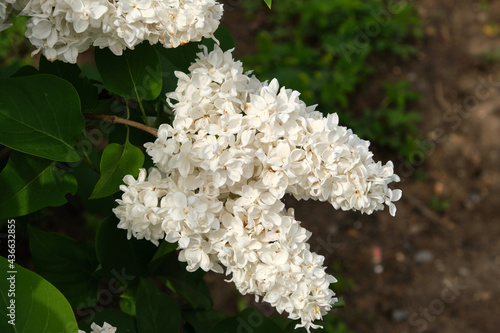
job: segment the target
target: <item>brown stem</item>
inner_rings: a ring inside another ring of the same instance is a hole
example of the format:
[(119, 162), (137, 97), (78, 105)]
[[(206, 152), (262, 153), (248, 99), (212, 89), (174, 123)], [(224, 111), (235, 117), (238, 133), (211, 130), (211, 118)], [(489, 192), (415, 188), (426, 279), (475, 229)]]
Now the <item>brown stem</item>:
[(85, 118), (90, 119), (102, 120), (107, 122), (121, 124), (131, 126), (139, 129), (149, 133), (155, 136), (156, 137), (158, 137), (158, 131), (157, 129), (140, 123), (119, 117), (112, 115), (89, 114), (83, 114)]

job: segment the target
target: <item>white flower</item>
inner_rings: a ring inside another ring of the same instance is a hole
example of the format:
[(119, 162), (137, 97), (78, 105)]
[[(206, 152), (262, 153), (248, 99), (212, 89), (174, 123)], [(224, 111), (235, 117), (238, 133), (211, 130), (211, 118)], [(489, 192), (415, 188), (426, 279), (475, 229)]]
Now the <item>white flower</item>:
[(209, 271), (214, 264), (208, 255), (211, 251), (211, 243), (201, 238), (201, 236), (196, 234), (192, 234), (189, 238), (189, 245), (184, 249), (180, 251), (179, 256), (179, 260), (188, 263), (187, 270), (191, 272), (201, 268), (205, 271)]
[(71, 7), (72, 11), (68, 11), (66, 14), (66, 20), (69, 22), (73, 22), (73, 26), (75, 30), (75, 32), (80, 33), (84, 32), (88, 28), (92, 19), (92, 24), (94, 28), (100, 28), (100, 23), (98, 20), (108, 11), (108, 7), (101, 4), (101, 1), (97, 0), (65, 0)]
[[(92, 331), (89, 333), (115, 333), (117, 332), (117, 328), (112, 326), (106, 322), (104, 322), (102, 326), (102, 327), (96, 324), (97, 323), (92, 323), (91, 326)], [(84, 331), (80, 330), (77, 332), (81, 333), (85, 333)]]
[[(337, 281), (323, 267), (324, 257), (310, 251), (307, 241), (311, 234), (296, 221), (292, 210), (286, 211), (281, 199), (287, 192), (299, 199), (312, 199), (330, 202), (334, 208), (360, 211), (368, 214), (388, 206), (392, 216), (396, 210), (394, 203), (401, 197), (401, 191), (388, 188), (389, 183), (399, 181), (390, 162), (385, 165), (374, 161), (368, 143), (338, 124), (338, 117), (334, 114), (326, 117), (300, 100), (298, 92), (280, 87), (276, 79), (266, 84), (243, 73), (242, 64), (232, 59), (231, 51), (223, 52), (218, 46), (210, 53), (204, 47), (197, 61), (189, 67), (189, 73), (175, 73), (179, 79), (176, 91), (167, 95), (175, 114), (173, 125), (160, 125), (157, 141), (144, 144), (159, 170), (153, 169), (153, 180), (141, 173), (137, 181), (125, 177), (124, 193), (115, 212), (120, 219), (118, 227), (127, 229), (130, 235), (157, 242), (162, 234), (168, 242), (179, 242), (179, 260), (187, 262), (189, 272), (198, 269), (222, 272), (222, 265), (241, 294), (250, 293), (274, 306), (279, 313), (286, 311), (291, 319), (301, 319), (299, 327), (318, 328), (313, 322), (322, 318), (337, 300), (329, 285)], [(189, 23), (191, 13), (179, 19)]]
[(75, 63), (79, 53), (83, 52), (93, 45), (103, 48), (108, 47), (115, 55), (121, 55), (125, 48), (132, 49), (144, 41), (154, 44), (160, 42), (167, 48), (177, 47), (190, 41), (199, 41), (203, 38), (213, 38), (213, 34), (218, 27), (222, 14), (222, 5), (213, 0), (190, 0), (180, 1), (158, 0), (122, 0), (118, 1), (98, 0), (37, 0), (23, 1), (3, 0), (0, 4), (0, 31), (9, 26), (8, 19), (13, 8), (30, 17), (26, 36), (36, 48), (36, 52), (41, 52), (50, 60), (61, 60), (66, 62)]
[(112, 210), (120, 220), (119, 228), (125, 229), (129, 232), (127, 236), (129, 240), (132, 235), (138, 239), (144, 238), (151, 241), (158, 246), (158, 240), (165, 238), (165, 232), (162, 228), (161, 207), (159, 207), (159, 198), (163, 197), (167, 192), (169, 182), (163, 181), (161, 173), (156, 169), (151, 169), (149, 176), (146, 181), (146, 171), (142, 168), (137, 180), (130, 176), (125, 176), (124, 181), (127, 186), (123, 185), (119, 188), (124, 192), (122, 200), (118, 200), (119, 206)]

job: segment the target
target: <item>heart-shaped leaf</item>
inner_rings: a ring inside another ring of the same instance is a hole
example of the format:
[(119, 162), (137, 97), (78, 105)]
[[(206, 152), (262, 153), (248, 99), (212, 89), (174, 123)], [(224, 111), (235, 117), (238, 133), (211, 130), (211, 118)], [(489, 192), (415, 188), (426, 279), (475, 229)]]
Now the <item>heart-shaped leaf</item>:
[(94, 199), (102, 198), (113, 194), (119, 191), (119, 187), (123, 182), (123, 177), (129, 174), (135, 177), (139, 174), (139, 169), (143, 166), (145, 157), (141, 150), (127, 141), (124, 145), (113, 143), (108, 145), (104, 150), (101, 159), (100, 166), (101, 176), (94, 189), (91, 198)]
[(71, 162), (79, 161), (80, 157), (73, 145), (84, 129), (84, 118), (80, 110), (80, 101), (77, 93), (73, 86), (61, 78), (51, 75), (42, 74), (32, 76), (9, 78), (0, 78), (0, 143), (11, 148), (25, 153), (58, 161)]

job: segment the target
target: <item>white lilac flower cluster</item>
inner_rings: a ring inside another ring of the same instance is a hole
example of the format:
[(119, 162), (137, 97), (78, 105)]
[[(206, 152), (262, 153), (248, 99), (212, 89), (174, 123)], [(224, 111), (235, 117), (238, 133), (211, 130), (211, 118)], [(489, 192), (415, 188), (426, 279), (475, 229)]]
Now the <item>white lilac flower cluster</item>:
[(17, 10), (22, 9), (20, 14), (30, 17), (27, 27), (26, 36), (37, 49), (34, 53), (41, 52), (50, 60), (60, 60), (71, 63), (76, 63), (78, 54), (86, 50), (92, 45), (102, 48), (109, 48), (115, 55), (121, 55), (124, 49), (132, 49), (143, 41), (147, 41), (151, 44), (161, 43), (168, 48), (173, 48), (191, 41), (199, 41), (204, 37), (213, 39), (213, 34), (218, 27), (222, 14), (222, 5), (214, 0), (28, 0), (15, 1), (11, 0), (0, 0), (0, 24), (9, 16), (11, 9), (11, 4), (17, 2)]
[[(92, 331), (89, 333), (115, 333), (117, 332), (117, 328), (112, 326), (106, 322), (104, 322), (102, 327), (96, 324), (97, 323), (92, 323), (91, 326)], [(85, 331), (80, 330), (77, 332), (81, 333), (85, 333)]]
[(401, 191), (388, 189), (389, 182), (399, 181), (391, 162), (384, 165), (373, 161), (368, 142), (360, 139), (349, 129), (338, 125), (338, 116), (332, 113), (326, 117), (300, 100), (298, 92), (279, 87), (276, 79), (268, 84), (244, 73), (241, 62), (233, 60), (231, 51), (224, 52), (217, 45), (210, 54), (206, 49), (198, 55), (199, 59), (189, 67), (189, 74), (177, 72), (178, 84), (175, 92), (168, 94), (168, 100), (175, 99), (173, 125), (160, 125), (157, 141), (145, 145), (156, 166), (147, 172), (142, 168), (137, 179), (129, 175), (124, 178), (123, 196), (114, 212), (120, 221), (117, 227), (128, 230), (128, 237), (144, 238), (158, 245), (161, 239), (178, 243), (179, 259), (187, 263), (187, 269), (223, 272), (222, 264), (241, 294), (253, 294), (274, 306), (278, 312), (286, 311), (291, 319), (302, 319), (298, 327), (317, 328), (313, 321), (321, 319), (338, 299), (328, 286), (337, 280), (323, 268), (324, 257), (312, 252), (307, 241), (311, 235), (295, 218), (292, 210), (286, 211), (281, 199), (287, 192), (299, 199), (312, 199), (330, 202), (336, 208), (370, 213), (388, 206), (391, 214), (395, 214), (394, 202), (400, 198)]

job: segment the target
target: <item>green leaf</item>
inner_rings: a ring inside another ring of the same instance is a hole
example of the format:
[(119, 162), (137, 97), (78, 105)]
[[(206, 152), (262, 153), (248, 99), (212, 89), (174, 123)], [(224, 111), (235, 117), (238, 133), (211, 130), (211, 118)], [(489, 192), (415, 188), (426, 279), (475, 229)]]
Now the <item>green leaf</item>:
[[(176, 48), (165, 48), (159, 44), (156, 46), (159, 53), (165, 57), (171, 65), (167, 68), (162, 69), (164, 71), (163, 75), (164, 77), (166, 72), (172, 73), (176, 70), (187, 72), (189, 67), (190, 67), (191, 63), (195, 61), (197, 53), (201, 52), (199, 47), (200, 43), (188, 43), (183, 45)], [(173, 78), (177, 81), (176, 77), (174, 75)]]
[(38, 70), (34, 67), (29, 65), (22, 67), (11, 76), (12, 77), (19, 77), (30, 76), (39, 74)]
[(88, 110), (96, 107), (98, 103), (98, 96), (97, 87), (93, 86), (87, 78), (82, 77), (80, 68), (75, 64), (65, 63), (61, 61), (48, 61), (44, 56), (40, 56), (39, 69), (41, 73), (52, 74), (60, 77), (71, 83), (78, 93), (80, 98), (82, 110)]
[(135, 177), (139, 174), (139, 169), (144, 165), (144, 155), (141, 150), (127, 141), (124, 145), (113, 143), (107, 146), (104, 150), (101, 159), (100, 166), (101, 176), (95, 187), (91, 196), (92, 199), (102, 198), (113, 194), (119, 191), (119, 187), (123, 182), (123, 177), (129, 174)]
[(266, 4), (269, 8), (270, 9), (271, 9), (272, 1), (273, 0), (264, 0)]
[(0, 217), (9, 217), (22, 216), (48, 206), (59, 206), (65, 204), (67, 201), (65, 197), (67, 193), (75, 194), (77, 189), (77, 184), (74, 177), (57, 168), (54, 161), (47, 160), (42, 158), (31, 156), (13, 151), (10, 156), (7, 164), (0, 174)]
[[(82, 208), (85, 212), (85, 214), (95, 214), (95, 213), (102, 216), (97, 219), (101, 221), (103, 216), (107, 216), (116, 205), (116, 204), (112, 197), (107, 197), (100, 199), (89, 199), (100, 176), (88, 163), (80, 163), (79, 165), (67, 171), (69, 171), (74, 176), (78, 183), (78, 189), (76, 195), (83, 207)], [(99, 165), (99, 162), (102, 152), (97, 149), (93, 149), (87, 153), (94, 166), (95, 165)]]
[(194, 272), (188, 272), (186, 269), (186, 264), (178, 261), (176, 253), (168, 257), (168, 261), (164, 264), (168, 269), (163, 273), (167, 279), (167, 287), (179, 295), (190, 304), (191, 307), (195, 309), (203, 309), (207, 310), (212, 308), (213, 304), (209, 288), (208, 287), (203, 279), (205, 272), (198, 270)]
[(117, 328), (117, 332), (122, 333), (137, 333), (136, 325), (136, 321), (134, 318), (115, 309), (106, 309), (101, 311), (93, 313), (78, 322), (79, 328), (87, 332), (91, 332), (91, 324), (94, 323), (102, 327), (105, 322)]
[(138, 289), (136, 301), (137, 325), (139, 333), (170, 333), (179, 331), (182, 319), (179, 305), (173, 298), (162, 292), (151, 282), (145, 279), (141, 279)]
[(128, 284), (136, 278), (147, 274), (147, 267), (157, 248), (154, 244), (146, 240), (138, 240), (134, 238), (127, 240), (127, 231), (122, 229), (117, 229), (118, 220), (113, 216), (101, 222), (97, 232), (96, 239), (96, 253), (101, 266), (97, 274), (110, 278), (119, 276), (118, 282), (123, 285)]
[(75, 162), (80, 160), (80, 156), (72, 146), (83, 131), (85, 122), (80, 110), (80, 102), (77, 92), (67, 81), (52, 75), (43, 74), (34, 76), (11, 78), (0, 78), (0, 143), (15, 150), (37, 156), (64, 162)]
[(211, 328), (219, 322), (228, 318), (228, 316), (222, 313), (212, 310), (201, 310), (203, 311), (195, 310), (186, 310), (182, 312), (183, 318), (187, 323), (193, 327), (196, 333), (209, 333)]
[(170, 243), (164, 240), (160, 244), (151, 261), (149, 264), (148, 269), (151, 273), (154, 273), (159, 267), (166, 258), (167, 255), (172, 252), (177, 248), (178, 244), (176, 243)]
[[(2, 320), (0, 320), (0, 331), (4, 333), (58, 332), (61, 333), (77, 333), (78, 329), (75, 317), (72, 309), (69, 303), (59, 291), (50, 283), (38, 275), (16, 264), (12, 264), (5, 257), (0, 257), (0, 270), (3, 272), (0, 281), (0, 313)], [(15, 327), (7, 322), (13, 318), (7, 315), (11, 312), (7, 307), (11, 305), (12, 300), (15, 300)], [(11, 281), (8, 279), (14, 277)], [(11, 294), (12, 291), (15, 295)]]
[(128, 290), (127, 293), (121, 295), (120, 298), (120, 309), (125, 313), (131, 316), (136, 316), (136, 292), (130, 291), (132, 290)]
[(127, 99), (154, 100), (160, 93), (162, 88), (161, 67), (160, 61), (155, 48), (147, 43), (143, 43), (132, 50), (125, 50), (122, 56), (115, 56), (108, 48), (95, 50), (95, 56), (96, 64), (106, 89)]
[(222, 321), (213, 327), (210, 331), (212, 333), (230, 333), (240, 331), (266, 333), (283, 333), (283, 330), (271, 320), (259, 312), (251, 308), (247, 308), (238, 315)]
[(59, 289), (68, 300), (73, 308), (86, 308), (94, 306), (97, 302), (97, 296), (99, 288), (98, 283), (98, 279), (92, 277), (93, 272), (97, 269), (98, 263), (93, 246), (87, 243), (79, 243), (68, 237), (58, 234), (45, 232), (29, 227), (30, 242), (29, 243), (34, 267), (39, 274)]

